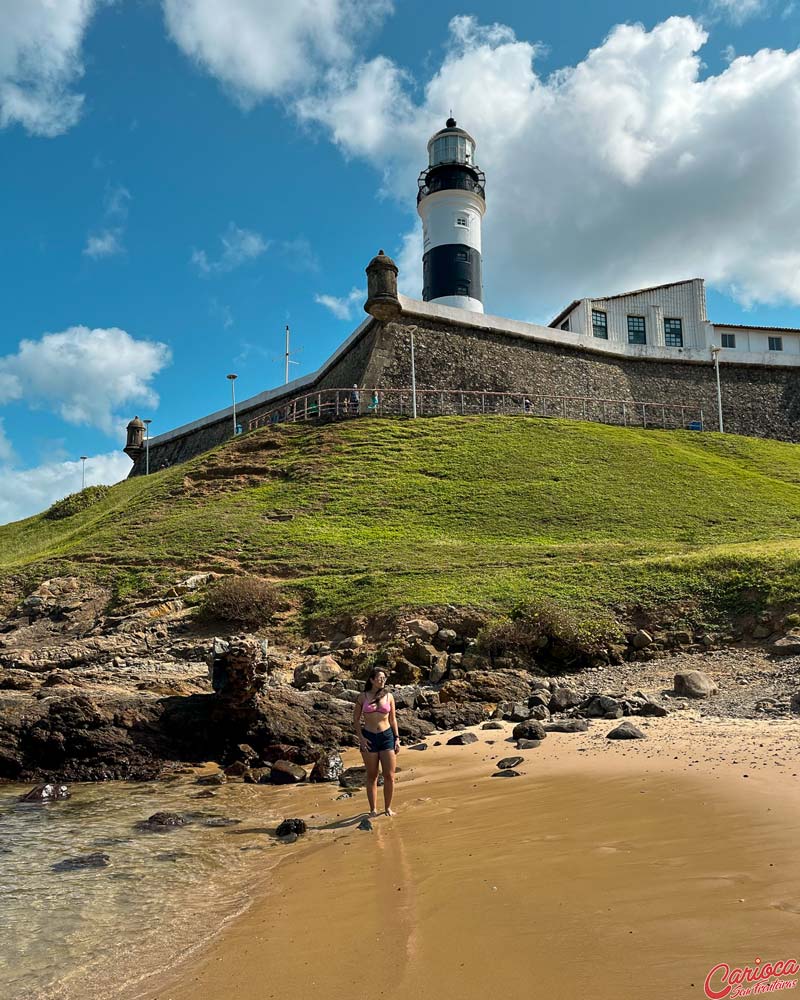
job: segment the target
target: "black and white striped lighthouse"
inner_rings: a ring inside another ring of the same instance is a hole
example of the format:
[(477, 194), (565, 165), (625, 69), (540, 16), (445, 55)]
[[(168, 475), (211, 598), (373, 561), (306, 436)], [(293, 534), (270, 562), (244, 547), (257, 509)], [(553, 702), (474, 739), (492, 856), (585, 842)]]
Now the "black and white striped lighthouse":
[(429, 166), (420, 174), (417, 206), (423, 225), (424, 248), (423, 255), (423, 300), (483, 313), (481, 245), (481, 223), (485, 208), (485, 175), (474, 163), (475, 140), (450, 117), (443, 129), (434, 134), (428, 142)]

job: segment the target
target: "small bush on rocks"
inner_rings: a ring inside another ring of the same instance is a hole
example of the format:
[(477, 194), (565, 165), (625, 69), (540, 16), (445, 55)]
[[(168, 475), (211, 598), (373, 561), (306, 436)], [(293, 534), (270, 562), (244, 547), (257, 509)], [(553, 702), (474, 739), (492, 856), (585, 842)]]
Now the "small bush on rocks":
[(206, 592), (201, 603), (201, 616), (209, 620), (220, 621), (236, 626), (256, 628), (267, 624), (280, 605), (278, 590), (270, 583), (258, 577), (248, 576), (227, 577), (212, 585)]
[(480, 650), (494, 660), (500, 657), (515, 657), (543, 662), (557, 661), (564, 665), (590, 659), (604, 651), (609, 643), (619, 639), (619, 625), (610, 617), (589, 621), (579, 618), (572, 610), (551, 602), (540, 602), (520, 606), (506, 619), (490, 625), (479, 634), (478, 643)]
[(88, 486), (79, 492), (71, 494), (56, 502), (45, 512), (44, 517), (51, 520), (64, 519), (90, 507), (105, 498), (109, 491), (109, 487), (105, 485)]

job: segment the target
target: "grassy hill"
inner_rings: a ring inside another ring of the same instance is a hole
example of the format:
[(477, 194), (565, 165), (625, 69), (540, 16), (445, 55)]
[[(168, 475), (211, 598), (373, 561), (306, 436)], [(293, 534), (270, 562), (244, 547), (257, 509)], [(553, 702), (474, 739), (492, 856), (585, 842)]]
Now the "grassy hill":
[(639, 430), (568, 421), (491, 417), (402, 421), (365, 418), (331, 426), (263, 428), (178, 467), (121, 483), (87, 509), (57, 521), (41, 515), (0, 528), (0, 578), (18, 587), (52, 573), (73, 572), (111, 579), (120, 594), (190, 572), (211, 569), (252, 573), (283, 581), (311, 616), (452, 603), (505, 610), (517, 602), (545, 597), (572, 608), (589, 619), (618, 604), (692, 604), (709, 619), (738, 606), (795, 601), (800, 595), (800, 450), (791, 444), (725, 435)]

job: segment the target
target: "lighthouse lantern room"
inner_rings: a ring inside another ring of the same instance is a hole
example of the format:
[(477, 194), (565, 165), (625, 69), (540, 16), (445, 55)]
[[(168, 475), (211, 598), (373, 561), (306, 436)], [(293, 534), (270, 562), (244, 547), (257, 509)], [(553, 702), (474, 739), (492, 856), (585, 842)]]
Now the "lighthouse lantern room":
[(450, 117), (444, 128), (433, 135), (428, 143), (429, 165), (420, 175), (417, 208), (423, 224), (423, 300), (483, 313), (481, 245), (481, 223), (485, 208), (485, 175), (474, 163), (475, 140)]

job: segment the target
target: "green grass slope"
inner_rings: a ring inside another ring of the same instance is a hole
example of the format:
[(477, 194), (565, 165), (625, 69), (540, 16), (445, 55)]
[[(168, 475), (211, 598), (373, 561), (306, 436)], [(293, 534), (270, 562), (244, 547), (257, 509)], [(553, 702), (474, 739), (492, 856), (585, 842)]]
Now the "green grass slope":
[(503, 609), (521, 601), (547, 597), (589, 616), (622, 603), (658, 604), (690, 601), (710, 616), (746, 604), (794, 601), (800, 594), (800, 449), (790, 444), (725, 435), (637, 430), (582, 422), (494, 417), (422, 419), (416, 422), (365, 418), (325, 427), (277, 427), (248, 434), (184, 465), (119, 484), (94, 506), (59, 521), (41, 515), (0, 528), (0, 577), (22, 581), (62, 571), (110, 577), (122, 594), (149, 581), (207, 569), (247, 572), (282, 580), (304, 600), (307, 613), (321, 616), (449, 603)]

